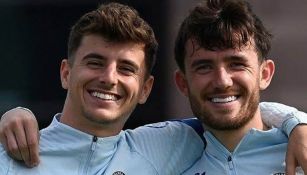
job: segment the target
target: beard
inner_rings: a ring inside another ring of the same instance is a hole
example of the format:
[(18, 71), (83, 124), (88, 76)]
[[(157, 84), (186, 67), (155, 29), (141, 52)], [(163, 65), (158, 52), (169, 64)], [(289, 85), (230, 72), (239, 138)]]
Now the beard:
[[(255, 88), (249, 96), (249, 98), (246, 92), (238, 98), (246, 98), (245, 103), (240, 105), (242, 106), (241, 107), (238, 112), (231, 117), (232, 118), (226, 117), (222, 117), (228, 115), (229, 115), (234, 112), (233, 111), (226, 109), (221, 111), (220, 110), (218, 114), (214, 114), (212, 110), (211, 110), (207, 107), (201, 104), (208, 98), (198, 98), (189, 91), (189, 97), (191, 108), (193, 113), (204, 125), (216, 130), (233, 130), (238, 129), (244, 126), (254, 117), (259, 105), (260, 97), (259, 92), (259, 88)], [(205, 97), (202, 94), (201, 97)]]

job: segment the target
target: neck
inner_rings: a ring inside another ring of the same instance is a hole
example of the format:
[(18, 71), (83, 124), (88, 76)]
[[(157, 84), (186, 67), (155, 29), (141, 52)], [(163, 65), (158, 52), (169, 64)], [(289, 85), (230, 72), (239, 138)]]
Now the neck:
[(231, 130), (218, 130), (206, 127), (205, 128), (211, 132), (225, 147), (227, 149), (231, 152), (233, 152), (241, 140), (245, 135), (248, 132), (253, 128), (260, 130), (266, 130), (267, 128), (263, 123), (261, 117), (259, 108), (256, 112), (255, 116), (246, 124), (243, 126), (237, 129)]

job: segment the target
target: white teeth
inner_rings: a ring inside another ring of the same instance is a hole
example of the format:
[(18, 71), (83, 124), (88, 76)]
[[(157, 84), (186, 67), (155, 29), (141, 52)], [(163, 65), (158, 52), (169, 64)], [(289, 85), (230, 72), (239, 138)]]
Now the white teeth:
[(225, 103), (234, 101), (238, 98), (235, 96), (228, 96), (230, 97), (222, 98), (212, 98), (211, 101), (215, 103)]
[(105, 94), (97, 92), (92, 92), (91, 95), (95, 97), (97, 97), (104, 100), (115, 100), (113, 101), (117, 100), (116, 96), (115, 95)]

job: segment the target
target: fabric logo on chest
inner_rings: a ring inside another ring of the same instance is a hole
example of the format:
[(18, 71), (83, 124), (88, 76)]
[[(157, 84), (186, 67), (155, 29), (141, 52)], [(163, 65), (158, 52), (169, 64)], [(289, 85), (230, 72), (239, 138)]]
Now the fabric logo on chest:
[(126, 174), (120, 171), (117, 171), (112, 174), (113, 175), (124, 175)]
[(202, 172), (204, 173), (195, 173), (195, 175), (206, 175), (206, 172)]

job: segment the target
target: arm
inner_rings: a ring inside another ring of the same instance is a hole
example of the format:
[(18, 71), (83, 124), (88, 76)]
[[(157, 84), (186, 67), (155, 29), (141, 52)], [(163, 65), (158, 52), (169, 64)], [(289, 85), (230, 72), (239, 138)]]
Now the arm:
[(264, 123), (268, 126), (281, 127), (284, 132), (289, 136), (289, 140), (287, 153), (286, 158), (286, 171), (288, 175), (294, 175), (297, 165), (301, 166), (305, 173), (307, 173), (307, 127), (307, 114), (303, 112), (299, 111), (295, 108), (287, 106), (282, 104), (276, 103), (271, 103), (265, 102), (261, 104), (261, 115), (262, 113)]
[(30, 167), (34, 167), (39, 163), (38, 144), (38, 124), (33, 113), (29, 110), (25, 108), (18, 107), (8, 111), (1, 117), (0, 128), (0, 140), (4, 147), (8, 152), (11, 157), (17, 160), (24, 160), (26, 165)]

